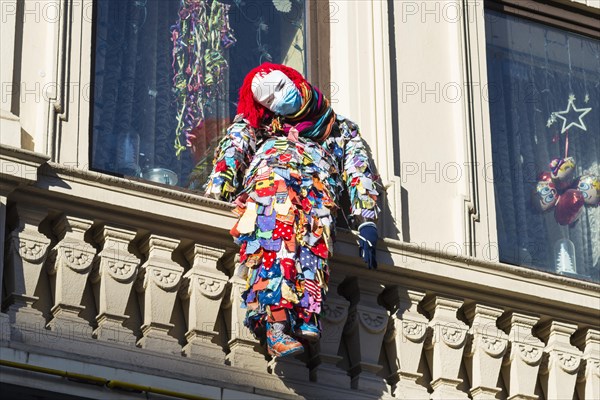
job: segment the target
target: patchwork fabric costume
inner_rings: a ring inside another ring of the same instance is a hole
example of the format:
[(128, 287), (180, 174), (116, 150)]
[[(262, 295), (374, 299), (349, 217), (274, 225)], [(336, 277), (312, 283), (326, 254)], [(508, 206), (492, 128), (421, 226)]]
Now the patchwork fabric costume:
[[(217, 149), (212, 173), (207, 186), (207, 195), (236, 203), (235, 213), (240, 218), (230, 232), (240, 247), (240, 260), (247, 279), (247, 290), (242, 294), (247, 310), (245, 324), (258, 336), (266, 327), (270, 352), (274, 355), (284, 355), (301, 350), (301, 345), (287, 334), (306, 339), (319, 338), (319, 319), (330, 273), (328, 260), (332, 252), (338, 203), (342, 190), (348, 189), (353, 221), (375, 231), (374, 243), (377, 237), (374, 222), (378, 213), (375, 177), (370, 167), (366, 149), (355, 124), (335, 114), (322, 94), (293, 69), (280, 65), (265, 63), (249, 73), (240, 92), (239, 112)], [(274, 347), (268, 330), (275, 322), (286, 333), (279, 335), (281, 347)], [(372, 255), (362, 252), (370, 267), (376, 267), (373, 243), (369, 243), (373, 249)]]

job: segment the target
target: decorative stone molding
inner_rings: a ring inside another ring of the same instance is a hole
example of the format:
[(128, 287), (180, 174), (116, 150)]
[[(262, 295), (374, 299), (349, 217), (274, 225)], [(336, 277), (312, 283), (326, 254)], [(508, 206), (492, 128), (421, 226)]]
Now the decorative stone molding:
[(386, 328), (388, 318), (385, 314), (379, 313), (374, 313), (367, 311), (362, 311), (357, 313), (360, 321), (363, 327), (370, 333), (374, 334), (378, 334), (385, 330)]
[(126, 313), (127, 304), (133, 288), (138, 266), (140, 261), (138, 257), (129, 251), (130, 242), (136, 237), (136, 231), (109, 225), (105, 225), (96, 231), (95, 239), (102, 247), (96, 259), (95, 266), (90, 277), (93, 284), (97, 286), (95, 291), (98, 314), (96, 318), (98, 325), (93, 335), (100, 340), (115, 341), (131, 343), (135, 343), (135, 337), (132, 331), (122, 325), (129, 317)]
[(581, 357), (571, 354), (559, 351), (555, 352), (555, 356), (561, 369), (567, 373), (571, 374), (577, 371), (581, 361)]
[(154, 282), (158, 286), (163, 289), (167, 291), (172, 289), (176, 287), (179, 283), (182, 276), (182, 272), (161, 267), (147, 267), (146, 272), (146, 276)]
[(470, 392), (473, 399), (486, 399), (493, 398), (502, 390), (496, 386), (501, 370), (503, 358), (508, 346), (508, 336), (497, 327), (497, 320), (503, 313), (502, 309), (479, 304), (475, 304), (466, 311), (467, 318), (472, 321), (470, 331), (472, 339), (467, 349), (465, 362), (471, 386)]
[(467, 331), (460, 326), (442, 326), (440, 329), (442, 339), (445, 344), (452, 348), (458, 349), (464, 347)]
[(520, 343), (514, 343), (513, 346), (517, 348), (518, 354), (521, 359), (527, 364), (531, 366), (539, 366), (543, 354), (543, 350), (538, 346)]
[(168, 353), (180, 353), (181, 349), (176, 339), (168, 334), (173, 325), (170, 321), (184, 269), (172, 259), (172, 254), (179, 244), (179, 240), (154, 234), (150, 234), (140, 245), (140, 249), (143, 254), (147, 255), (146, 260), (141, 266), (135, 286), (136, 290), (140, 293), (139, 300), (143, 317), (142, 336), (137, 343), (140, 347)]
[(96, 252), (96, 250), (91, 244), (87, 243), (84, 237), (86, 233), (92, 226), (93, 221), (67, 214), (63, 214), (54, 221), (52, 228), (59, 241), (53, 250), (48, 265), (48, 270), (54, 294), (54, 305), (52, 309), (53, 318), (47, 325), (52, 330), (64, 331), (65, 327), (80, 335), (86, 337), (90, 329), (89, 323), (79, 315), (85, 308), (82, 304), (83, 295), (88, 277), (90, 273)]
[(432, 333), (430, 342), (426, 343), (426, 353), (432, 376), (432, 386), (434, 390), (431, 396), (432, 399), (460, 398), (468, 398), (467, 394), (461, 391), (456, 387), (463, 382), (459, 377), (459, 373), (468, 330), (468, 326), (457, 318), (457, 312), (464, 302), (457, 299), (439, 296), (435, 296), (425, 303), (424, 307), (433, 317), (429, 323)]
[(538, 317), (531, 315), (513, 312), (499, 319), (498, 325), (508, 332), (509, 330), (508, 338), (510, 345), (509, 354), (504, 359), (501, 371), (507, 390), (510, 399), (522, 398), (526, 399), (538, 397), (535, 392), (536, 384), (543, 353), (544, 345), (542, 341), (533, 335), (532, 329), (539, 319)]
[(225, 354), (222, 348), (212, 342), (217, 334), (215, 327), (222, 300), (229, 277), (217, 269), (217, 264), (226, 252), (225, 248), (195, 244), (186, 251), (186, 257), (192, 268), (184, 275), (183, 284), (179, 293), (182, 299), (187, 326), (186, 338), (188, 342), (182, 351), (186, 356), (210, 358), (221, 363), (225, 362)]
[(140, 268), (135, 286), (137, 292), (142, 292), (150, 286), (155, 286), (169, 292), (175, 292), (179, 287), (183, 273), (183, 268), (173, 261), (171, 257), (173, 251), (177, 248), (180, 241), (155, 235), (151, 235), (140, 245), (140, 249), (144, 254), (148, 254), (147, 260)]
[(65, 265), (74, 271), (81, 273), (85, 273), (91, 266), (96, 252), (94, 248), (86, 246), (82, 249), (76, 248), (82, 243), (78, 242), (71, 242), (58, 248), (59, 255), (56, 257), (64, 259)]
[(482, 334), (481, 338), (481, 342), (483, 350), (489, 355), (493, 357), (498, 357), (502, 356), (505, 352), (507, 348), (507, 340), (504, 340), (494, 337), (487, 336)]
[(12, 231), (9, 237), (10, 242), (14, 248), (9, 248), (9, 251), (16, 252), (23, 261), (39, 264), (45, 260), (51, 240), (42, 234), (24, 230), (20, 232)]
[(36, 263), (40, 262), (44, 258), (46, 257), (50, 240), (41, 235), (31, 235), (23, 232), (17, 239), (12, 241), (13, 245), (18, 247), (18, 252), (21, 258), (25, 261)]
[(539, 333), (547, 338), (547, 345), (543, 351), (548, 354), (548, 359), (547, 366), (541, 372), (541, 382), (546, 398), (553, 399), (572, 398), (575, 392), (575, 388), (577, 377), (577, 372), (581, 362), (582, 352), (570, 343), (571, 337), (577, 329), (577, 325), (556, 321), (549, 321)]
[(205, 297), (212, 299), (217, 299), (221, 297), (224, 293), (225, 286), (227, 281), (218, 280), (213, 278), (203, 277), (198, 277), (197, 281), (201, 292)]
[(403, 320), (402, 323), (402, 335), (409, 340), (413, 342), (418, 343), (422, 341), (425, 337), (427, 328), (427, 324), (423, 322), (419, 322), (407, 320)]
[(133, 278), (136, 273), (136, 268), (139, 263), (133, 262), (128, 262), (113, 260), (107, 260), (106, 263), (107, 270), (110, 276), (117, 281), (124, 283), (129, 281)]
[(6, 289), (6, 304), (8, 308), (7, 312), (12, 322), (18, 324), (46, 324), (41, 312), (31, 306), (38, 300), (36, 293), (40, 280), (45, 278), (45, 274), (42, 274), (45, 261), (49, 253), (48, 250), (51, 243), (50, 239), (38, 231), (38, 227), (47, 214), (46, 210), (35, 208), (19, 203), (10, 210), (8, 225), (14, 229), (7, 235), (6, 258), (6, 265), (3, 278)]
[(335, 324), (340, 323), (347, 318), (347, 303), (348, 302), (344, 301), (345, 306), (340, 304), (338, 302), (328, 301), (323, 304), (322, 314), (324, 320)]

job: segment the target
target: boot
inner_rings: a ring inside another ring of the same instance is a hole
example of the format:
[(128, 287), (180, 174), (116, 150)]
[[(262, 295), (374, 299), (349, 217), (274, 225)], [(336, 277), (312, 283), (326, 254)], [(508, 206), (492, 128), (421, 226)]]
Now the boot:
[(315, 342), (319, 340), (320, 336), (320, 332), (317, 326), (311, 323), (308, 323), (303, 321), (302, 324), (295, 329), (294, 334), (297, 337), (306, 340), (310, 342)]
[(276, 322), (277, 323), (268, 324), (267, 337), (267, 345), (269, 354), (274, 357), (283, 357), (295, 354), (301, 354), (304, 350), (302, 344), (285, 333), (284, 334), (285, 324)]

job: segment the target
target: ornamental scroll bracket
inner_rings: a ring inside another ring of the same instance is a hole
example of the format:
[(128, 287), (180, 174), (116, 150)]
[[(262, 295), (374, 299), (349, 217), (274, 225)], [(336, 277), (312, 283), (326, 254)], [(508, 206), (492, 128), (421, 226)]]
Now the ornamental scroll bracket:
[(213, 245), (201, 244), (196, 243), (185, 251), (185, 256), (188, 261), (194, 270), (202, 270), (212, 272), (218, 271), (217, 268), (217, 264), (222, 257), (227, 253), (228, 249), (219, 247)]
[(592, 380), (593, 379), (600, 380), (600, 360), (596, 359), (588, 359), (586, 362), (586, 372), (587, 370), (590, 375)]
[(135, 278), (140, 259), (129, 250), (129, 245), (136, 235), (135, 231), (120, 227), (113, 226), (104, 224), (101, 228), (97, 230), (94, 238), (98, 243), (102, 243), (102, 249), (98, 254), (96, 258), (96, 265), (92, 277), (93, 281), (97, 282), (101, 279), (100, 275), (104, 270), (115, 280), (122, 283), (128, 283)]

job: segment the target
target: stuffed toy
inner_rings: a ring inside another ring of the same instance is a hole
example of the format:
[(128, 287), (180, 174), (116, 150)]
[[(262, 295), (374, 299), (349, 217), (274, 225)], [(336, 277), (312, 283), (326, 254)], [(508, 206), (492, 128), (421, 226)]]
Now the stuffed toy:
[(214, 164), (206, 189), (208, 196), (226, 201), (233, 201), (236, 206), (234, 213), (240, 218), (230, 232), (240, 248), (241, 273), (247, 280), (247, 286), (242, 296), (247, 309), (245, 324), (259, 339), (266, 339), (269, 354), (275, 358), (302, 352), (305, 341), (318, 341), (321, 330), (319, 320), (330, 274), (328, 259), (332, 254), (338, 204), (342, 190), (347, 189), (350, 202), (350, 227), (358, 229), (359, 253), (371, 270), (377, 267), (375, 249), (378, 235), (375, 223), (378, 214), (376, 180), (370, 165), (365, 145), (354, 123), (336, 114), (323, 94), (297, 71), (284, 65), (265, 63), (248, 73), (239, 92), (238, 113), (216, 150)]

